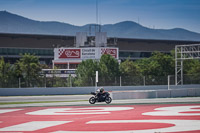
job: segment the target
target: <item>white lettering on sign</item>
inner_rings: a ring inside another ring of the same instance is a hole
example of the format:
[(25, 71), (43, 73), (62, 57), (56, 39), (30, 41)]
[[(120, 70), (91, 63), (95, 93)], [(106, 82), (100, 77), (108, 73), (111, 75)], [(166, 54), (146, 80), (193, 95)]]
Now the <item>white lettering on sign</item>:
[(22, 110), (24, 109), (0, 109), (0, 114), (5, 113), (16, 111)]
[(0, 131), (34, 131), (49, 127), (55, 126), (68, 123), (72, 121), (31, 121), (33, 122), (29, 122), (16, 125), (3, 128), (0, 129)]
[(200, 112), (196, 112), (199, 111), (200, 111), (200, 106), (175, 106), (171, 107), (163, 107), (154, 109), (157, 111), (142, 113), (142, 115), (158, 116), (199, 116), (200, 114)]
[(87, 108), (53, 108), (41, 110), (36, 111), (27, 113), (25, 114), (32, 115), (77, 115), (94, 114), (108, 114), (112, 111), (119, 111), (130, 110), (134, 108), (132, 107), (89, 107)]
[(96, 59), (97, 57), (97, 49), (95, 48), (85, 48), (83, 49), (82, 50), (82, 54), (81, 58), (84, 59)]

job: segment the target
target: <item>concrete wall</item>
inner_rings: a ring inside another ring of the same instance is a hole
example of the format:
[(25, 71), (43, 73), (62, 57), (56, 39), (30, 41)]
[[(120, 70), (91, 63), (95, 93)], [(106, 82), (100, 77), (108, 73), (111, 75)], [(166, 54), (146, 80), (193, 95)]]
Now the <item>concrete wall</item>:
[(125, 99), (138, 99), (155, 98), (166, 98), (183, 97), (195, 97), (200, 96), (200, 88), (196, 88), (194, 89), (182, 89), (166, 90), (156, 90), (140, 91), (113, 91), (112, 93), (112, 97), (114, 100)]

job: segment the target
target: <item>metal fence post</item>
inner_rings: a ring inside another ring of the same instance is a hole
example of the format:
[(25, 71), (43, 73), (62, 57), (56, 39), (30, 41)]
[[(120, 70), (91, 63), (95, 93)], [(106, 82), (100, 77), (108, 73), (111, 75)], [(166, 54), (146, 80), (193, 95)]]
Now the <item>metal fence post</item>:
[(170, 90), (170, 75), (168, 75), (168, 90)]
[(72, 87), (71, 75), (69, 76), (70, 78), (70, 87)]
[(21, 88), (21, 80), (19, 76), (19, 88)]
[(120, 77), (120, 88), (121, 86), (121, 75)]
[(46, 87), (46, 73), (45, 75), (45, 89)]
[(144, 86), (146, 85), (145, 81), (145, 79), (146, 81), (145, 76), (143, 76), (143, 80)]

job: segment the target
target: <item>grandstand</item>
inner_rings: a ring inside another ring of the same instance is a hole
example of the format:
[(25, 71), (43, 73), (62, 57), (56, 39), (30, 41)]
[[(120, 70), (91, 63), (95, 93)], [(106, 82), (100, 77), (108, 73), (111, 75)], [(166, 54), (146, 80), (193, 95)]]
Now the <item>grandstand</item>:
[[(0, 33), (0, 56), (4, 58), (6, 62), (10, 62), (11, 64), (15, 62), (20, 58), (20, 54), (29, 53), (34, 54), (38, 56), (41, 63), (46, 64), (50, 66), (52, 65), (52, 61), (54, 57), (54, 51), (53, 53), (54, 48), (65, 47), (75, 47), (75, 36), (52, 35), (48, 35), (20, 34), (14, 34)], [(131, 60), (142, 59), (140, 58), (150, 57), (152, 52), (157, 51), (163, 52), (166, 53), (170, 53), (171, 50), (175, 48), (176, 45), (191, 44), (195, 44), (200, 43), (200, 42), (196, 41), (190, 41), (168, 40), (163, 40), (141, 39), (119, 38), (108, 38), (107, 41), (107, 46), (110, 47), (115, 47), (119, 48), (119, 58), (120, 60), (124, 60), (128, 58), (128, 56)], [(95, 37), (91, 36), (90, 36), (86, 39), (91, 40)]]

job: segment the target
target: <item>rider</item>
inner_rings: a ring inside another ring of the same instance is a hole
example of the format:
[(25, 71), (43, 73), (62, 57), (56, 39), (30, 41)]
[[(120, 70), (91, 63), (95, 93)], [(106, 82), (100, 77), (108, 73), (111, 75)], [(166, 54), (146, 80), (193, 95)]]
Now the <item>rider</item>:
[(100, 87), (97, 91), (97, 95), (100, 100), (104, 99), (103, 98), (103, 95), (105, 92), (103, 87)]
[(105, 88), (101, 87), (99, 89), (98, 88), (96, 92), (99, 93), (104, 93), (104, 89)]

